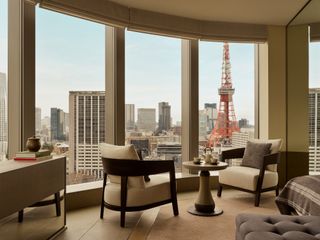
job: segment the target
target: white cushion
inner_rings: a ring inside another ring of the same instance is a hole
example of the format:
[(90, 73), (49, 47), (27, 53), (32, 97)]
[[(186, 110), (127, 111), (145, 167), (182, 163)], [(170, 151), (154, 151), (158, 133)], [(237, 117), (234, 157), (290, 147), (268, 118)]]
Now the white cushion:
[[(124, 160), (139, 160), (139, 157), (133, 145), (120, 146), (104, 143), (100, 143), (100, 148), (101, 156), (105, 158)], [(128, 180), (128, 185), (131, 186), (135, 187), (142, 188), (144, 187), (145, 183), (143, 176), (140, 176), (136, 177), (129, 177)], [(121, 183), (121, 178), (120, 176), (108, 175), (109, 178), (111, 183)]]
[[(250, 139), (251, 142), (258, 143), (271, 143), (270, 154), (278, 153), (280, 151), (282, 143), (282, 139)], [(275, 171), (273, 172), (277, 171), (277, 164), (271, 164), (266, 167), (268, 169), (266, 170)]]
[[(145, 188), (128, 187), (127, 206), (133, 207), (134, 206), (141, 206), (161, 201), (167, 200), (171, 198), (169, 178), (165, 176), (161, 175), (150, 175), (151, 181), (145, 183)], [(120, 206), (121, 192), (121, 184), (113, 183), (108, 183), (105, 188), (104, 201), (112, 205)]]
[[(258, 178), (260, 170), (258, 169), (248, 167), (240, 166), (231, 166), (233, 167), (228, 167), (227, 169), (219, 171), (219, 181), (220, 183), (233, 186), (249, 190), (254, 191), (256, 190)], [(264, 176), (263, 184), (262, 185), (262, 189), (263, 189), (275, 186), (278, 184), (278, 176), (277, 172), (270, 171), (266, 170)]]

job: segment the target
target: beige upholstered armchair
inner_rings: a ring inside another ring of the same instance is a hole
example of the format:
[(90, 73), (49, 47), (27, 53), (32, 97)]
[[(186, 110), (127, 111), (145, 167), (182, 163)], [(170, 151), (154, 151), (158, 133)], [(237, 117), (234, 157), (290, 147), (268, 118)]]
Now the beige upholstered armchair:
[(277, 166), (280, 156), (281, 139), (263, 140), (254, 139), (249, 141), (248, 142), (246, 148), (240, 148), (228, 150), (222, 152), (222, 161), (229, 159), (242, 158), (242, 164), (239, 166), (232, 166), (219, 172), (219, 183), (217, 196), (221, 197), (222, 190), (223, 186), (227, 186), (255, 194), (255, 206), (259, 206), (261, 193), (268, 191), (275, 190), (278, 196), (278, 179)]
[[(138, 155), (133, 145), (119, 146), (103, 143), (99, 145), (100, 147), (104, 171), (103, 189), (101, 207), (100, 218), (103, 218), (105, 207), (112, 210), (121, 211), (120, 226), (125, 227), (125, 212), (135, 211), (139, 211), (158, 206), (163, 204), (172, 203), (174, 216), (178, 215), (174, 161), (168, 160), (148, 160), (140, 160)], [(166, 176), (158, 175), (160, 173), (169, 173), (170, 179)], [(150, 181), (146, 182), (144, 176), (150, 175)], [(107, 177), (109, 178), (110, 182), (107, 182)]]

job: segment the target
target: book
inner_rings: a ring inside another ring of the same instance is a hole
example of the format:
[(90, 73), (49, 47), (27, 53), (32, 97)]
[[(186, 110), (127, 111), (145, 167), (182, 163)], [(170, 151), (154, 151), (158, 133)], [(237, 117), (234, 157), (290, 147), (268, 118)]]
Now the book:
[(48, 156), (34, 157), (15, 157), (14, 160), (19, 161), (30, 161), (43, 160), (47, 160), (52, 158), (52, 156), (50, 155), (46, 155)]
[(27, 158), (25, 157), (33, 158), (45, 156), (49, 156), (50, 155), (50, 151), (48, 150), (39, 150), (38, 152), (34, 152), (26, 151), (16, 153), (16, 155), (15, 157), (21, 158), (19, 157)]

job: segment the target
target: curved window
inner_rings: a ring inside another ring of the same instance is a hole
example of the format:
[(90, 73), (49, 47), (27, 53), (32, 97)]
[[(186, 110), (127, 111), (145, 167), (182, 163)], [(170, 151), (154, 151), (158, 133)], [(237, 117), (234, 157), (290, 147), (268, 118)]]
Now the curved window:
[(103, 178), (103, 169), (99, 154), (97, 150), (99, 142), (104, 142), (105, 134), (105, 91), (105, 26), (103, 25), (37, 8), (36, 13), (37, 18), (36, 27), (36, 132), (41, 138), (42, 144), (49, 148), (53, 148), (54, 154), (67, 156), (67, 184), (73, 184), (98, 180)]
[(255, 78), (254, 73), (254, 44), (213, 42), (200, 42), (199, 45), (199, 153), (202, 154), (204, 149), (208, 147), (212, 147), (218, 152), (221, 148), (240, 147), (245, 147), (247, 140), (254, 137), (254, 108), (255, 104), (254, 99), (255, 94), (254, 87)]
[(125, 101), (126, 143), (134, 144), (136, 148), (141, 149), (143, 155), (145, 159), (172, 159), (175, 161), (176, 171), (180, 172), (182, 167), (181, 158), (181, 40), (179, 39), (126, 31), (126, 55), (125, 70), (126, 78)]
[(7, 63), (8, 56), (7, 52), (8, 48), (8, 0), (2, 0), (0, 3), (0, 62), (0, 161), (7, 159), (8, 141), (8, 123), (7, 119), (8, 115), (8, 83), (7, 79), (8, 73), (8, 61)]

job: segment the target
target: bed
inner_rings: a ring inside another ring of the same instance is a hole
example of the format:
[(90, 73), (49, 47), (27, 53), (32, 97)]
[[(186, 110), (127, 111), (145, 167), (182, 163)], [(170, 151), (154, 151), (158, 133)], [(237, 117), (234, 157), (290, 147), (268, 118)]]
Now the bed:
[(302, 176), (291, 179), (287, 183), (279, 195), (275, 200), (281, 214), (285, 214), (290, 215), (290, 214), (305, 215), (313, 215), (320, 216), (320, 175), (310, 175), (306, 176)]

